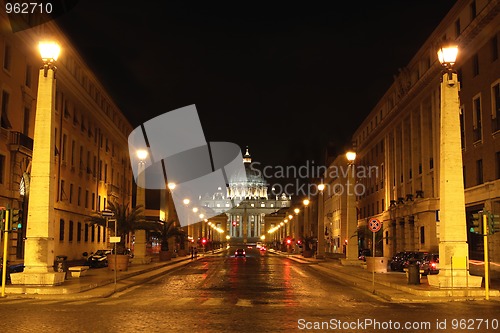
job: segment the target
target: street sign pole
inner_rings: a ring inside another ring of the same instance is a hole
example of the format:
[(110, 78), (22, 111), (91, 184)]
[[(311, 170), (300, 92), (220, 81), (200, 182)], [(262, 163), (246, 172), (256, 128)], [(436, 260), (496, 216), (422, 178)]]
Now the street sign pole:
[(4, 212), (4, 217), (5, 221), (3, 225), (4, 225), (4, 236), (3, 240), (4, 244), (3, 255), (2, 283), (1, 290), (1, 297), (5, 297), (5, 292), (6, 276), (8, 268), (7, 262), (8, 250), (9, 233), (10, 225), (10, 209), (6, 209)]
[(488, 236), (489, 232), (488, 227), (488, 214), (483, 214), (483, 229), (484, 251), (484, 256), (485, 278), (485, 296), (486, 300), (489, 300), (489, 267), (488, 246)]
[(368, 227), (372, 232), (372, 292), (375, 293), (375, 248), (376, 250), (375, 243), (375, 234), (381, 229), (382, 223), (382, 222), (375, 218), (373, 218), (369, 220)]

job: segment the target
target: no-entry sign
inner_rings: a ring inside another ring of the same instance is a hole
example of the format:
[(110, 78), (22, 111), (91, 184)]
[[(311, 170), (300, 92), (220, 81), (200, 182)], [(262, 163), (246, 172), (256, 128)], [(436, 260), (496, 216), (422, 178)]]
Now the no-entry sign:
[(380, 230), (382, 226), (382, 222), (375, 218), (373, 218), (369, 220), (368, 224), (368, 228), (374, 233), (379, 231)]

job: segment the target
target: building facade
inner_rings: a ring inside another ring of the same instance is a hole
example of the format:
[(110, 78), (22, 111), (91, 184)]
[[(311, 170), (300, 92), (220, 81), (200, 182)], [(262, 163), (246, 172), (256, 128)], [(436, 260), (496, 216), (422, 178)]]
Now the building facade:
[(62, 52), (57, 63), (55, 113), (56, 124), (55, 133), (56, 149), (54, 153), (55, 172), (53, 185), (57, 194), (54, 205), (55, 217), (53, 224), (55, 243), (55, 256), (64, 255), (71, 259), (80, 259), (83, 252), (89, 252), (108, 247), (106, 229), (90, 225), (85, 221), (89, 216), (106, 208), (108, 201), (130, 203), (132, 190), (132, 179), (127, 139), (132, 127), (115, 103), (58, 26), (52, 21), (21, 31), (13, 32), (5, 12), (0, 14), (0, 62), (2, 66), (0, 73), (1, 106), (0, 147), (0, 206), (8, 208), (18, 208), (22, 210), (22, 219), (14, 232), (10, 233), (9, 261), (22, 260), (24, 247), (23, 240), (26, 234), (29, 196), (29, 184), (36, 112), (37, 84), (39, 69), (42, 63), (37, 48), (38, 42), (48, 37), (60, 43)]
[[(387, 258), (402, 250), (438, 251), (439, 237), (439, 210), (440, 92), (441, 66), (437, 58), (436, 50), (444, 41), (451, 40), (459, 45), (459, 54), (456, 65), (460, 83), (460, 116), (461, 127), (466, 210), (468, 225), (472, 224), (472, 214), (484, 209), (495, 214), (500, 214), (500, 128), (497, 115), (500, 110), (500, 70), (498, 38), (500, 27), (500, 5), (498, 1), (476, 0), (459, 0), (440, 23), (405, 68), (401, 69), (394, 82), (355, 132), (352, 139), (357, 151), (356, 165), (363, 168), (376, 167), (377, 172), (366, 177), (358, 177), (357, 181), (367, 190), (357, 198), (358, 216), (358, 231), (362, 247), (371, 248), (370, 237), (364, 237), (368, 220), (375, 217), (383, 222), (383, 230), (378, 233), (377, 246)], [(469, 259), (483, 259), (483, 237), (468, 231)], [(489, 237), (492, 261), (500, 262), (500, 236), (496, 234)]]

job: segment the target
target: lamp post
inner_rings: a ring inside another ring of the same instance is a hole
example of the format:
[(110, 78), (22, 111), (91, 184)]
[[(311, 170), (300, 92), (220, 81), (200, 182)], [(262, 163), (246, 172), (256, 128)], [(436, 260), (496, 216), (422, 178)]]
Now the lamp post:
[(348, 151), (346, 154), (346, 158), (348, 162), (348, 169), (346, 183), (346, 192), (347, 208), (346, 221), (347, 219), (344, 243), (346, 248), (345, 259), (341, 261), (345, 265), (356, 265), (360, 264), (358, 259), (359, 255), (358, 251), (357, 232), (357, 218), (355, 202), (354, 184), (355, 180), (355, 165), (356, 153), (352, 151)]
[(43, 64), (39, 72), (36, 108), (36, 119), (34, 133), (34, 143), (31, 173), (30, 195), (25, 246), (24, 272), (10, 275), (12, 284), (36, 285), (59, 285), (65, 280), (65, 272), (54, 272), (54, 224), (54, 204), (56, 196), (55, 189), (55, 163), (54, 159), (55, 143), (55, 104), (56, 68), (55, 64), (60, 52), (60, 47), (54, 42), (40, 42), (39, 48)]
[(324, 183), (320, 183), (317, 188), (319, 192), (318, 195), (318, 230), (317, 235), (318, 239), (317, 248), (316, 258), (320, 259), (324, 258), (325, 252), (325, 226), (323, 212), (324, 205), (323, 194), (325, 187)]
[(295, 221), (293, 225), (292, 237), (295, 239), (296, 239), (294, 246), (296, 246), (297, 253), (301, 251), (300, 250), (298, 246), (298, 241), (300, 238), (301, 237), (300, 232), (300, 221), (299, 217), (300, 209), (295, 207), (294, 212), (296, 218)]
[[(146, 208), (145, 201), (145, 189), (146, 185), (145, 166), (145, 162), (149, 155), (148, 150), (141, 149), (136, 151), (136, 154), (139, 160), (138, 169), (137, 185), (136, 200), (136, 206), (141, 206), (145, 209)], [(146, 230), (137, 230), (133, 233), (135, 234), (134, 251), (134, 258), (132, 259), (133, 263), (143, 264), (147, 264), (151, 262), (151, 257), (147, 255), (146, 250), (147, 243), (146, 234)]]
[(453, 68), (458, 54), (458, 46), (449, 44), (440, 48), (438, 52), (438, 58), (443, 67), (440, 85), (441, 96), (440, 113), (440, 157), (439, 171), (440, 183), (439, 187), (440, 207), (440, 228), (439, 251), (440, 258), (439, 267), (439, 274), (428, 277), (429, 285), (441, 288), (452, 288), (481, 287), (482, 277), (478, 276), (470, 276), (468, 272), (468, 252), (463, 175), (460, 123), (459, 85), (457, 73)]

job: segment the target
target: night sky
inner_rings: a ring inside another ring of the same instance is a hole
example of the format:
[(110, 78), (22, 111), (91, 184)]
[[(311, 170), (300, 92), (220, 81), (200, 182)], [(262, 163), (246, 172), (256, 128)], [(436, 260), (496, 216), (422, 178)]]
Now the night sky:
[(134, 127), (160, 114), (194, 103), (198, 110), (207, 141), (227, 141), (236, 143), (243, 148), (248, 145), (254, 158), (266, 165), (303, 165), (307, 159), (322, 163), (323, 149), (328, 145), (341, 152), (355, 130), (393, 81), (393, 75), (407, 63), (456, 1), (446, 0), (350, 1), (266, 2), (242, 2), (138, 1), (134, 2), (93, 0), (85, 0), (57, 19), (72, 41)]

